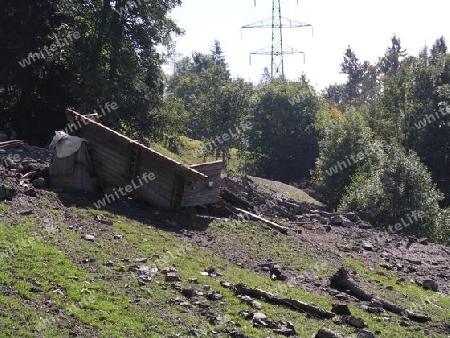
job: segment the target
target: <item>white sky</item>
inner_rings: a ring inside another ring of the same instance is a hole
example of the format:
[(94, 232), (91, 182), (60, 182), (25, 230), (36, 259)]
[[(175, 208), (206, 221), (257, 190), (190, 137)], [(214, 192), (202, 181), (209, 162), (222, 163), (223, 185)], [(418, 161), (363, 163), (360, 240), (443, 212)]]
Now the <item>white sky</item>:
[[(283, 30), (283, 44), (305, 52), (305, 64), (301, 54), (284, 56), (285, 75), (289, 79), (298, 79), (303, 71), (317, 89), (323, 89), (327, 84), (345, 81), (345, 75), (339, 74), (343, 55), (349, 44), (359, 59), (374, 62), (383, 55), (387, 47), (391, 45), (391, 39), (394, 33), (401, 39), (402, 48), (415, 57), (425, 45), (431, 46), (437, 38), (443, 35), (450, 46), (450, 1), (446, 0), (411, 1), (403, 0), (380, 0), (376, 1), (348, 0), (299, 0), (299, 6), (295, 0), (281, 0), (281, 16), (313, 25), (314, 35), (311, 28), (287, 29)], [(186, 33), (182, 36), (175, 39), (177, 52), (189, 57), (193, 51), (208, 53), (215, 39), (219, 39), (233, 78), (241, 77), (248, 81), (259, 82), (265, 65), (270, 69), (270, 56), (251, 55), (251, 64), (249, 64), (249, 53), (271, 44), (271, 29), (240, 29), (241, 26), (271, 17), (272, 0), (255, 0), (258, 6), (254, 7), (254, 0), (183, 0), (183, 4), (172, 12), (171, 16)]]

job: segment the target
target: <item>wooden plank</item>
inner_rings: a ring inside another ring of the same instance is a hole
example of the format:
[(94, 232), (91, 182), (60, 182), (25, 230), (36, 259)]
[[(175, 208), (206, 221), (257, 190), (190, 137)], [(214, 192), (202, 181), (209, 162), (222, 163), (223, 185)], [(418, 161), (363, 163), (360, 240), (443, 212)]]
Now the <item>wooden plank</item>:
[(263, 223), (276, 230), (284, 234), (288, 234), (287, 233), (289, 229), (290, 228), (282, 226), (276, 223), (266, 219), (262, 217), (239, 208), (235, 208), (237, 211), (243, 214), (248, 216), (252, 219), (263, 222)]
[[(135, 194), (150, 203), (169, 208), (178, 208), (182, 206), (205, 204), (216, 202), (220, 193), (220, 173), (222, 166), (221, 161), (195, 165), (191, 167), (187, 167), (172, 159), (106, 127), (95, 121), (89, 119), (89, 122), (76, 122), (80, 126), (79, 135), (89, 142), (90, 150), (95, 174), (104, 180), (119, 186), (124, 186), (130, 183), (130, 166), (134, 165), (129, 155), (131, 144), (136, 144), (139, 148), (139, 156), (135, 170), (136, 174), (140, 176), (144, 173), (151, 173), (155, 174), (155, 180), (143, 187), (135, 190)], [(88, 119), (87, 117), (79, 114), (69, 108), (66, 113), (69, 121), (73, 123), (78, 120)]]
[(24, 141), (20, 140), (12, 140), (8, 141), (0, 142), (0, 149), (4, 149), (6, 150), (18, 147), (22, 145), (24, 145)]

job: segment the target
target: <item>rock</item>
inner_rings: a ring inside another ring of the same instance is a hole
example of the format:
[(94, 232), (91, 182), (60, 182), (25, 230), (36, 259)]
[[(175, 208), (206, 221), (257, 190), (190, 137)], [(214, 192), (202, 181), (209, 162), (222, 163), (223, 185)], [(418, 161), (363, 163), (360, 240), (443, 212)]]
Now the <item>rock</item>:
[(351, 315), (351, 313), (347, 305), (347, 304), (340, 303), (338, 304), (332, 304), (332, 308), (331, 312), (332, 312), (339, 315)]
[(223, 287), (228, 289), (231, 288), (232, 284), (226, 281), (222, 281), (224, 280), (220, 281), (220, 285)]
[(208, 273), (208, 275), (214, 274), (213, 273), (217, 270), (213, 267), (208, 267), (207, 269), (206, 267), (204, 271)]
[(367, 223), (361, 223), (357, 226), (361, 229), (371, 229), (374, 227), (371, 224)]
[(104, 264), (109, 267), (112, 266), (113, 266), (113, 261), (109, 260)]
[(374, 247), (371, 242), (366, 241), (365, 240), (362, 244), (363, 249), (367, 251), (374, 251)]
[(165, 281), (168, 282), (172, 282), (181, 281), (181, 278), (177, 276), (174, 272), (168, 272), (165, 277)]
[(332, 229), (333, 228), (329, 225), (327, 225), (326, 224), (325, 229), (326, 232), (330, 232)]
[(88, 241), (94, 241), (95, 239), (96, 238), (92, 235), (87, 234), (82, 237), (82, 238)]
[(280, 265), (276, 264), (274, 264), (270, 269), (270, 273), (271, 275), (275, 275), (277, 277), (281, 275), (282, 273), (282, 269)]
[(288, 322), (272, 322), (271, 324), (270, 322), (270, 327), (274, 332), (275, 333), (286, 336), (291, 336), (296, 335), (296, 332), (294, 327), (292, 323)]
[(174, 267), (167, 267), (163, 269), (162, 272), (162, 273), (167, 275), (168, 273), (173, 272), (177, 272), (177, 269)]
[(427, 279), (429, 280), (424, 280), (422, 283), (422, 287), (425, 289), (431, 289), (433, 291), (438, 291), (438, 285), (436, 281), (435, 280)]
[(357, 222), (359, 221), (359, 217), (354, 213), (353, 212), (349, 212), (342, 215), (352, 222)]
[(220, 293), (213, 290), (209, 290), (211, 291), (208, 291), (207, 296), (206, 294), (207, 299), (215, 301), (223, 299), (223, 297)]
[(427, 238), (422, 238), (417, 241), (419, 244), (425, 245), (428, 245), (429, 243), (429, 239)]
[(181, 292), (182, 292), (182, 293), (185, 297), (190, 298), (195, 297), (197, 295), (197, 291), (193, 288), (183, 288)]
[(359, 331), (357, 335), (357, 338), (375, 338), (375, 335), (370, 331), (363, 329)]
[(146, 263), (147, 261), (147, 259), (145, 258), (136, 258), (134, 261), (134, 262), (139, 263)]
[(147, 266), (141, 266), (141, 267), (134, 265), (133, 265), (129, 267), (129, 271), (133, 272), (137, 275), (138, 279), (140, 285), (143, 285), (150, 281), (157, 275), (158, 269), (159, 268), (154, 267), (150, 268)]
[(363, 328), (367, 325), (363, 322), (365, 321), (361, 318), (359, 318), (352, 316), (351, 316), (347, 318), (347, 322), (348, 324), (353, 326), (357, 328)]
[(254, 326), (259, 327), (257, 326), (262, 326), (266, 327), (269, 325), (267, 321), (267, 317), (265, 314), (257, 312), (253, 314), (252, 322)]
[(246, 311), (242, 311), (238, 314), (242, 317), (247, 320), (247, 319), (251, 319), (253, 317), (253, 313), (251, 311), (247, 310)]
[(16, 211), (16, 214), (23, 215), (29, 215), (33, 213), (33, 210), (29, 209), (25, 209), (27, 210), (22, 210)]
[(336, 298), (339, 300), (347, 300), (348, 298), (348, 296), (344, 293), (339, 293), (335, 295), (335, 299)]
[(314, 337), (317, 338), (342, 338), (344, 337), (330, 330), (325, 328), (321, 328), (318, 332)]
[(39, 177), (32, 181), (33, 188), (34, 187), (38, 189), (41, 189), (45, 187), (45, 179), (41, 177)]
[(343, 224), (344, 220), (342, 216), (338, 215), (331, 217), (330, 221), (331, 225), (336, 226), (343, 226)]
[(332, 226), (338, 226), (351, 227), (353, 224), (353, 222), (352, 222), (348, 219), (347, 218), (340, 215), (336, 215), (336, 216), (331, 217), (330, 222)]

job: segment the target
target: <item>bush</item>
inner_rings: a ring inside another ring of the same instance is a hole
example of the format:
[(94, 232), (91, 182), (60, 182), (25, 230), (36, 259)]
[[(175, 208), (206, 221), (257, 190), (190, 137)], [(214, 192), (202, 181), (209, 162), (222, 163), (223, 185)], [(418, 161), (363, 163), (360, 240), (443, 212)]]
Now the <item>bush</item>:
[(373, 167), (371, 171), (359, 171), (352, 178), (352, 183), (348, 186), (339, 206), (339, 211), (353, 211), (357, 213), (364, 219), (378, 226), (398, 223), (402, 218), (406, 220), (413, 211), (423, 212), (424, 216), (422, 220), (415, 221), (407, 227), (403, 227), (402, 231), (418, 235), (425, 235), (442, 242), (444, 238), (446, 230), (444, 210), (439, 207), (439, 202), (443, 199), (443, 195), (436, 189), (429, 172), (425, 165), (421, 163), (418, 157), (414, 152), (406, 153), (404, 149), (396, 145), (388, 146), (385, 152), (378, 153), (377, 165)]

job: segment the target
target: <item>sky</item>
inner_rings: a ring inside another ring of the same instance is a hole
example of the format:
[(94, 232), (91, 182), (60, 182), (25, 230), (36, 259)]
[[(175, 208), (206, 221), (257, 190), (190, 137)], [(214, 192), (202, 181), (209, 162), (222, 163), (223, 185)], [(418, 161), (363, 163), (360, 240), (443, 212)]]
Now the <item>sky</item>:
[[(305, 58), (302, 54), (284, 55), (284, 72), (288, 79), (295, 80), (305, 73), (311, 84), (320, 90), (331, 84), (345, 82), (346, 75), (340, 73), (340, 65), (345, 51), (349, 45), (360, 61), (376, 62), (391, 44), (391, 38), (395, 34), (400, 38), (402, 47), (410, 55), (417, 56), (425, 45), (431, 46), (440, 36), (444, 36), (450, 47), (450, 1), (444, 0), (411, 1), (403, 0), (340, 0), (299, 0), (297, 5), (297, 0), (281, 0), (281, 15), (286, 18), (310, 24), (314, 27), (283, 29), (283, 44), (304, 52)], [(256, 8), (253, 0), (183, 0), (183, 4), (171, 12), (170, 16), (186, 32), (183, 36), (175, 37), (176, 51), (184, 56), (190, 56), (193, 51), (208, 53), (215, 41), (219, 40), (233, 78), (240, 77), (247, 81), (259, 83), (264, 67), (270, 68), (271, 62), (270, 56), (248, 55), (252, 52), (271, 45), (271, 29), (241, 29), (242, 26), (272, 17), (272, 0), (256, 0)]]

